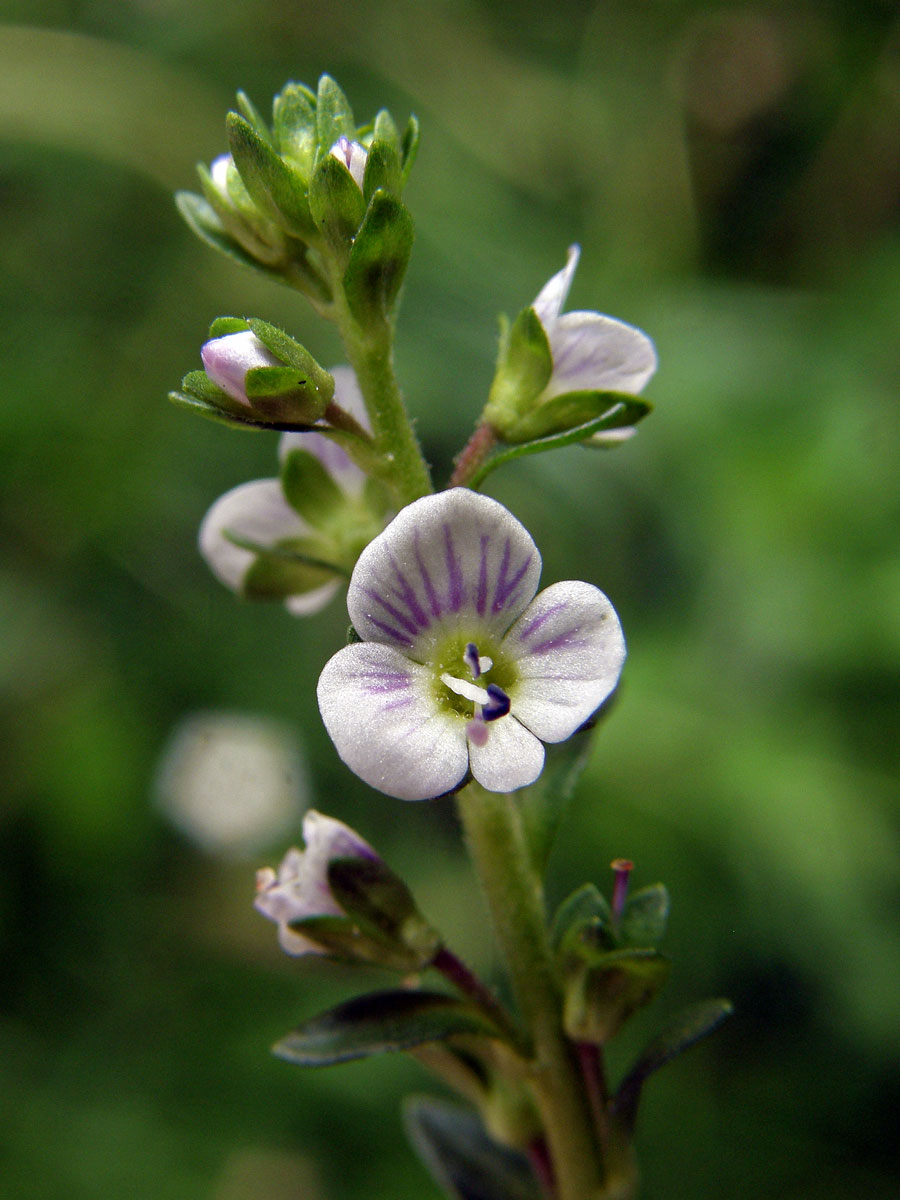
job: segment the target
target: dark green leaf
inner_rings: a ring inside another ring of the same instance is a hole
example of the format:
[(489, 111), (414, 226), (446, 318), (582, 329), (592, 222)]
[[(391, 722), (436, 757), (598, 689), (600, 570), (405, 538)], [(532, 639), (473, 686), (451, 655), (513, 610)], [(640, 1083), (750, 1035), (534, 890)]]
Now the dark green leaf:
[(390, 942), (399, 943), (411, 950), (418, 960), (417, 967), (421, 970), (433, 960), (441, 945), (440, 936), (425, 921), (405, 883), (380, 859), (371, 860), (355, 857), (334, 859), (328, 865), (328, 877), (332, 894), (346, 913), (357, 921), (363, 930), (376, 934)]
[(410, 990), (394, 990), (357, 997), (304, 1023), (275, 1045), (273, 1052), (279, 1057), (299, 1065), (324, 1066), (382, 1053), (401, 1051), (426, 1043), (460, 1035), (499, 1037), (498, 1031), (480, 1012), (445, 994)]
[(634, 892), (628, 898), (623, 915), (619, 932), (622, 941), (635, 946), (655, 946), (663, 937), (665, 933), (670, 905), (668, 891), (662, 883), (657, 883)]
[(268, 141), (263, 140), (250, 124), (238, 115), (231, 113), (226, 120), (232, 157), (248, 193), (261, 212), (295, 236), (303, 239), (315, 236), (315, 226), (310, 212), (305, 183), (281, 158)]
[(409, 212), (399, 200), (380, 190), (372, 198), (352, 248), (343, 281), (348, 304), (358, 322), (365, 327), (375, 322), (389, 322), (406, 270), (414, 238), (414, 226)]
[(698, 1003), (685, 1010), (666, 1026), (662, 1032), (647, 1045), (617, 1091), (613, 1103), (615, 1113), (626, 1128), (633, 1129), (643, 1084), (650, 1075), (718, 1028), (733, 1013), (733, 1005), (726, 999), (718, 998)]
[(453, 1200), (540, 1200), (541, 1193), (527, 1159), (521, 1154), (490, 1139), (478, 1115), (459, 1106), (426, 1098), (415, 1098), (407, 1102), (404, 1112), (404, 1124), (411, 1143), (436, 1181)]
[(402, 183), (406, 183), (417, 154), (419, 143), (419, 124), (417, 118), (411, 114), (403, 134), (401, 146), (402, 170)]
[(314, 170), (310, 184), (309, 201), (312, 217), (317, 227), (332, 249), (342, 256), (346, 255), (364, 217), (366, 205), (362, 192), (344, 164), (330, 154), (322, 158)]
[(565, 954), (570, 938), (580, 938), (582, 930), (599, 922), (602, 927), (609, 928), (611, 917), (610, 909), (606, 900), (594, 884), (586, 883), (572, 893), (559, 907), (554, 918), (551, 933), (551, 941), (555, 951)]
[(339, 139), (343, 135), (352, 140), (357, 136), (352, 110), (346, 96), (335, 80), (324, 73), (319, 80), (316, 106), (317, 138), (320, 156), (325, 156)]
[(532, 441), (500, 448), (487, 459), (469, 481), (468, 486), (474, 489), (479, 487), (490, 473), (498, 467), (518, 458), (583, 442), (594, 433), (635, 424), (652, 410), (652, 405), (647, 401), (630, 396), (608, 393), (615, 401), (609, 411), (598, 418), (578, 427)]
[(591, 750), (593, 726), (582, 728), (566, 741), (547, 747), (544, 770), (535, 783), (522, 791), (520, 809), (534, 869), (542, 875), (560, 823)]

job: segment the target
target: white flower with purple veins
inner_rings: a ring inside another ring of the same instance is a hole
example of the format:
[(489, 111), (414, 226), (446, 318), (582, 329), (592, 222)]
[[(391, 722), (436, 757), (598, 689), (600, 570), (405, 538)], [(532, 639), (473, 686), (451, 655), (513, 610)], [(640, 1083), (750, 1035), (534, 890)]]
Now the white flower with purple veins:
[(552, 376), (537, 401), (541, 403), (563, 394), (586, 391), (612, 391), (637, 395), (656, 371), (657, 357), (653, 343), (642, 331), (628, 324), (593, 311), (562, 312), (580, 258), (580, 248), (574, 244), (568, 251), (566, 266), (545, 284), (532, 305), (546, 333), (552, 356)]
[(378, 861), (379, 856), (366, 841), (343, 823), (312, 810), (306, 813), (303, 822), (304, 851), (294, 848), (288, 851), (277, 871), (265, 868), (257, 872), (255, 907), (265, 916), (278, 924), (279, 941), (283, 949), (290, 955), (321, 954), (325, 952), (320, 945), (290, 928), (291, 924), (311, 917), (326, 916), (345, 916), (344, 911), (332, 895), (328, 880), (328, 868), (331, 861), (338, 858), (360, 858)]
[[(334, 571), (300, 562), (293, 565), (287, 560), (275, 579), (260, 569), (258, 548), (287, 552), (295, 550), (313, 560), (334, 561), (334, 545), (323, 541), (321, 533), (288, 502), (279, 477), (243, 483), (221, 496), (206, 513), (199, 531), (199, 550), (218, 579), (233, 591), (249, 596), (279, 595), (292, 615), (309, 615), (323, 608), (339, 588), (342, 576)], [(365, 544), (380, 526), (373, 528), (371, 518), (366, 516), (362, 499), (366, 477), (338, 444), (316, 432), (288, 432), (279, 439), (279, 461), (283, 464), (294, 450), (306, 450), (320, 461), (347, 499), (347, 537)], [(336, 367), (331, 371), (335, 381), (334, 400), (368, 429), (368, 420), (355, 376), (350, 367)], [(231, 395), (224, 374), (213, 379)], [(349, 547), (352, 562), (361, 546)], [(336, 533), (332, 523), (331, 538)]]
[(469, 772), (489, 791), (511, 791), (532, 783), (543, 769), (544, 742), (557, 743), (574, 734), (616, 687), (626, 652), (620, 623), (607, 597), (591, 584), (575, 581), (558, 582), (536, 595), (542, 560), (530, 534), (501, 503), (461, 487), (422, 498), (407, 507), (362, 553), (352, 575), (348, 596), (348, 611), (360, 641), (346, 646), (327, 663), (318, 683), (319, 709), (342, 760), (368, 784), (402, 800), (426, 799), (452, 791), (462, 784)]

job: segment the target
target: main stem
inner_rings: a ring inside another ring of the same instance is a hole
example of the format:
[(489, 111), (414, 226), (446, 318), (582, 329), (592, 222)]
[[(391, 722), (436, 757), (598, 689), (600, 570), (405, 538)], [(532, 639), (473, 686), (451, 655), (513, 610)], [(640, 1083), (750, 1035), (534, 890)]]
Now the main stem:
[(458, 806), (472, 860), (485, 894), (498, 941), (509, 971), (520, 1011), (533, 1043), (532, 1088), (543, 1121), (559, 1200), (587, 1200), (601, 1193), (604, 1175), (592, 1124), (589, 1100), (585, 1094), (574, 1050), (565, 1037), (561, 1022), (561, 998), (555, 977), (547, 932), (542, 882), (531, 866), (518, 807), (513, 796), (488, 792), (473, 782), (458, 795)]
[(346, 305), (342, 292), (338, 287), (335, 302), (335, 320), (363, 396), (372, 426), (375, 448), (380, 454), (383, 465), (382, 476), (392, 489), (400, 503), (405, 505), (433, 491), (430, 474), (402, 398), (393, 363), (393, 326), (386, 320), (369, 329), (361, 328)]

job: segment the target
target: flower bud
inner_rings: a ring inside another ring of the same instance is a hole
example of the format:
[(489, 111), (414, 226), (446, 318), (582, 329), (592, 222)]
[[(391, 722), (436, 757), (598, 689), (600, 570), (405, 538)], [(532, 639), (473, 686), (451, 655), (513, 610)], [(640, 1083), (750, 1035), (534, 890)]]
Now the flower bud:
[(358, 141), (352, 141), (343, 135), (331, 148), (329, 154), (345, 165), (359, 188), (362, 192), (368, 152)]
[(212, 381), (232, 398), (250, 407), (245, 384), (246, 373), (252, 369), (262, 367), (278, 367), (283, 365), (249, 329), (212, 339), (204, 344), (201, 350), (201, 357), (205, 371)]

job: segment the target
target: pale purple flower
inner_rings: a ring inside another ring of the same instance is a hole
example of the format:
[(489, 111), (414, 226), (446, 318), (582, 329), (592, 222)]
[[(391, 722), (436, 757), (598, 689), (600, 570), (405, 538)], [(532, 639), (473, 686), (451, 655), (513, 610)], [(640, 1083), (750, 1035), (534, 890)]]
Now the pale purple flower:
[(255, 906), (260, 913), (278, 924), (278, 937), (282, 948), (290, 955), (321, 954), (325, 952), (320, 945), (290, 928), (291, 923), (316, 916), (345, 916), (344, 912), (331, 893), (328, 878), (329, 863), (336, 858), (359, 858), (378, 861), (379, 856), (366, 841), (341, 822), (310, 809), (303, 819), (304, 850), (293, 848), (288, 851), (276, 872), (270, 868), (264, 868), (257, 872)]
[(453, 791), (470, 772), (489, 791), (511, 791), (534, 782), (544, 766), (544, 743), (561, 742), (577, 730), (616, 687), (625, 655), (624, 636), (607, 596), (586, 582), (558, 582), (536, 595), (541, 569), (540, 553), (523, 525), (498, 502), (462, 487), (422, 498), (405, 508), (359, 557), (348, 591), (348, 611), (360, 641), (346, 646), (326, 664), (318, 684), (319, 707), (327, 729), (343, 761), (368, 784), (402, 800), (425, 799)]
[(329, 153), (345, 165), (359, 188), (362, 192), (368, 150), (360, 143), (343, 136), (330, 149)]
[(590, 311), (562, 312), (580, 256), (580, 248), (575, 244), (568, 249), (566, 266), (545, 284), (532, 305), (547, 335), (553, 362), (552, 375), (536, 403), (541, 403), (561, 394), (585, 391), (609, 391), (638, 394), (656, 370), (657, 358), (652, 341), (637, 328), (602, 314)]
[[(220, 581), (233, 591), (243, 593), (246, 576), (257, 560), (257, 554), (247, 546), (275, 547), (316, 536), (315, 531), (287, 502), (279, 478), (269, 478), (241, 484), (220, 497), (206, 513), (199, 530), (199, 548), (208, 565)], [(283, 462), (293, 449), (307, 450), (320, 460), (347, 496), (354, 501), (361, 497), (366, 477), (340, 446), (321, 434), (313, 432), (287, 432), (279, 440), (279, 461)], [(334, 400), (368, 429), (368, 417), (352, 368), (340, 366), (332, 369), (335, 385)], [(293, 615), (302, 616), (317, 612), (328, 603), (340, 586), (340, 578), (336, 576), (319, 587), (285, 597), (285, 605)], [(246, 336), (242, 332), (216, 341)]]

